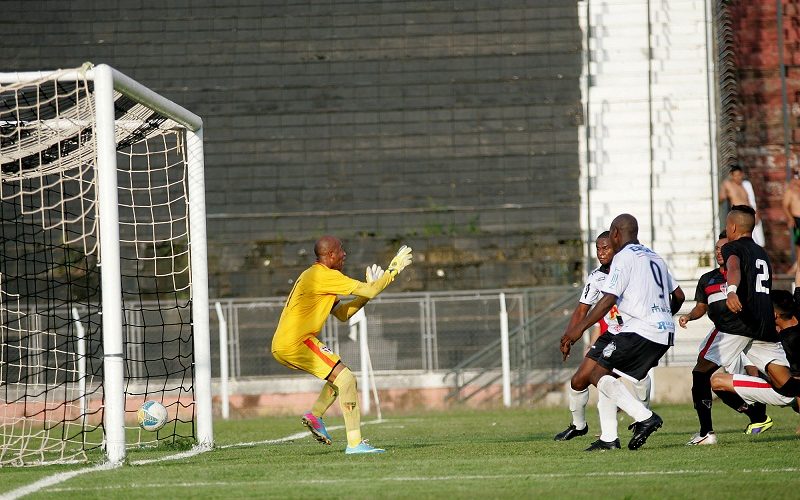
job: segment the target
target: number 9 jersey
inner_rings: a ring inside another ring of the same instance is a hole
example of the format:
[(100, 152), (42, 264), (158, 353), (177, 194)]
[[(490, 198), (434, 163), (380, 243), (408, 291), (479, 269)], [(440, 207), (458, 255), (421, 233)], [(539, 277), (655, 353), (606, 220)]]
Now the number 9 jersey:
[(774, 314), (772, 302), (769, 294), (772, 287), (772, 271), (769, 259), (764, 249), (757, 244), (749, 237), (742, 237), (724, 245), (721, 251), (726, 264), (729, 257), (733, 255), (738, 256), (741, 276), (736, 292), (743, 307), (742, 311), (738, 315), (738, 321), (728, 322), (726, 333), (748, 337), (759, 340), (771, 342), (779, 342), (775, 327)]
[(665, 345), (673, 345), (675, 328), (675, 324), (670, 306), (670, 294), (678, 288), (666, 264), (660, 256), (645, 246), (637, 243), (629, 243), (614, 256), (609, 275), (603, 286), (603, 292), (617, 296), (617, 307), (625, 320), (620, 332), (633, 332), (653, 342)]

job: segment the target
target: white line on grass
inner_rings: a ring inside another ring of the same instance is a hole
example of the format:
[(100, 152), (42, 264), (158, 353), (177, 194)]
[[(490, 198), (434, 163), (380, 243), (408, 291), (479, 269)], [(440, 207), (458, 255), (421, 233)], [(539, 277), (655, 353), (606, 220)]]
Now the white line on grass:
[(132, 461), (129, 464), (136, 466), (141, 465), (145, 465), (158, 462), (170, 460), (177, 460), (192, 457), (212, 450), (212, 448), (207, 446), (195, 446), (190, 450), (168, 456), (151, 459), (147, 459)]
[[(438, 476), (405, 476), (370, 478), (371, 481), (396, 482), (455, 481), (477, 481), (519, 479), (523, 478), (531, 480), (570, 478), (585, 478), (631, 476), (724, 475), (735, 473), (760, 473), (764, 474), (800, 472), (800, 468), (785, 468), (769, 469), (758, 469), (726, 470), (692, 470), (688, 469), (665, 471), (620, 471), (577, 473), (529, 473), (494, 475), (460, 475)], [(47, 492), (106, 491), (128, 488), (146, 489), (157, 488), (175, 488), (179, 487), (190, 488), (246, 486), (266, 486), (278, 484), (339, 484), (362, 480), (359, 479), (294, 479), (282, 477), (271, 480), (247, 481), (217, 481), (182, 483), (171, 482), (165, 483), (134, 483), (122, 485), (104, 485), (91, 488), (51, 488)]]
[(120, 466), (118, 464), (104, 463), (95, 466), (68, 472), (63, 472), (52, 475), (39, 480), (29, 485), (21, 487), (4, 494), (0, 498), (7, 500), (11, 500), (19, 498), (23, 496), (37, 492), (40, 490), (60, 483), (82, 474), (104, 470), (109, 470)]
[[(230, 444), (216, 447), (222, 449), (254, 446), (268, 444), (277, 444), (307, 437), (309, 435), (309, 431), (304, 431), (280, 438), (267, 440), (248, 442)], [(364, 422), (361, 425), (379, 424), (387, 422), (387, 419), (383, 419), (379, 420), (375, 420)], [(330, 431), (344, 429), (344, 425), (340, 425), (336, 426), (332, 426), (326, 428)]]
[[(99, 465), (73, 471), (58, 473), (44, 478), (29, 485), (18, 488), (8, 493), (0, 495), (1, 500), (13, 500), (37, 492), (68, 480), (79, 475), (104, 470), (109, 470), (120, 466), (116, 464), (103, 463)], [(172, 460), (178, 460), (198, 455), (212, 450), (214, 448), (197, 446), (188, 451), (153, 459), (131, 461), (130, 465), (137, 466)], [(282, 438), (252, 442), (232, 444), (216, 447), (220, 449), (253, 446), (263, 444), (275, 444), (299, 439), (308, 436), (308, 431), (293, 434)], [(376, 424), (386, 422), (386, 419), (365, 422), (361, 425)], [(339, 430), (345, 426), (331, 426), (328, 430)], [(70, 491), (73, 489), (56, 488), (49, 491)]]

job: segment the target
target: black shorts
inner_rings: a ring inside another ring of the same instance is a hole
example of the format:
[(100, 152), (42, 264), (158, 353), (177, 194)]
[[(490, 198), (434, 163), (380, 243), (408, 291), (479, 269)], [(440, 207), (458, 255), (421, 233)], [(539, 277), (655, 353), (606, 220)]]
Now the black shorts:
[(660, 359), (668, 350), (669, 346), (654, 342), (632, 332), (624, 332), (616, 334), (606, 333), (600, 336), (585, 355), (589, 358), (594, 360), (600, 365), (615, 373), (638, 381), (646, 377), (650, 368), (657, 366)]

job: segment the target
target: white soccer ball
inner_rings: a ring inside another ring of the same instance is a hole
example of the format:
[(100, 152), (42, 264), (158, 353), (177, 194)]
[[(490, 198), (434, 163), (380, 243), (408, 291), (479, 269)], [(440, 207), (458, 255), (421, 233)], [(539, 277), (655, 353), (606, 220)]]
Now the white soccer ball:
[(138, 422), (140, 427), (147, 431), (156, 431), (162, 428), (167, 423), (168, 415), (166, 408), (160, 403), (153, 400), (149, 400), (142, 404), (137, 413)]

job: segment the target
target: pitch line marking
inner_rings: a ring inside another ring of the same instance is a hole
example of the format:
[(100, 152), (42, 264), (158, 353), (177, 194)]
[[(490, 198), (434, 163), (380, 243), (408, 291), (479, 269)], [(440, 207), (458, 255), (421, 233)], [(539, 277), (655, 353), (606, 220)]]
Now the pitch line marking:
[[(216, 447), (218, 449), (222, 449), (244, 447), (248, 447), (269, 444), (277, 444), (292, 441), (306, 437), (310, 435), (310, 431), (306, 430), (280, 438), (258, 441), (246, 442), (230, 444)], [(379, 424), (387, 422), (387, 419), (383, 419), (379, 420), (375, 420), (364, 422), (362, 422), (362, 425)], [(333, 426), (327, 427), (328, 430), (337, 430), (344, 429), (344, 425)]]
[(120, 466), (117, 464), (106, 463), (73, 471), (63, 472), (59, 473), (43, 478), (28, 485), (20, 487), (0, 496), (4, 500), (12, 500), (17, 499), (29, 494), (35, 493), (41, 490), (68, 480), (79, 475), (102, 470), (109, 470)]
[[(541, 479), (568, 478), (572, 477), (585, 478), (606, 476), (611, 477), (625, 476), (670, 475), (713, 475), (737, 473), (761, 473), (768, 474), (775, 473), (800, 472), (800, 468), (785, 468), (765, 469), (717, 470), (695, 470), (685, 469), (669, 471), (624, 471), (612, 472), (519, 474), (492, 475), (434, 476), (425, 476), (413, 477), (405, 476), (372, 478), (371, 481), (395, 482), (453, 481), (467, 481), (504, 480), (512, 478)], [(282, 478), (272, 481), (217, 481), (182, 483), (136, 483), (121, 485), (107, 485), (90, 488), (50, 488), (48, 492), (101, 491), (115, 490), (125, 488), (154, 488), (177, 487), (193, 488), (202, 487), (224, 487), (248, 485), (252, 486), (282, 484), (289, 482), (296, 484), (342, 484), (359, 480), (339, 479), (300, 479), (293, 481), (286, 478)]]
[[(66, 481), (74, 477), (88, 473), (105, 470), (110, 470), (121, 466), (118, 464), (104, 463), (98, 465), (73, 471), (58, 473), (41, 479), (30, 484), (0, 495), (0, 500), (14, 500)], [(172, 460), (178, 460), (195, 456), (210, 451), (216, 448), (198, 446), (190, 450), (167, 456), (151, 459), (131, 461), (130, 465), (137, 466)], [(251, 446), (263, 444), (275, 444), (299, 439), (308, 435), (309, 431), (303, 431), (282, 438), (246, 443), (238, 443), (216, 447), (220, 449)], [(378, 424), (388, 421), (384, 419), (364, 422), (361, 425)], [(343, 425), (329, 427), (330, 430), (344, 429)], [(70, 491), (71, 489), (56, 488), (49, 491)]]

